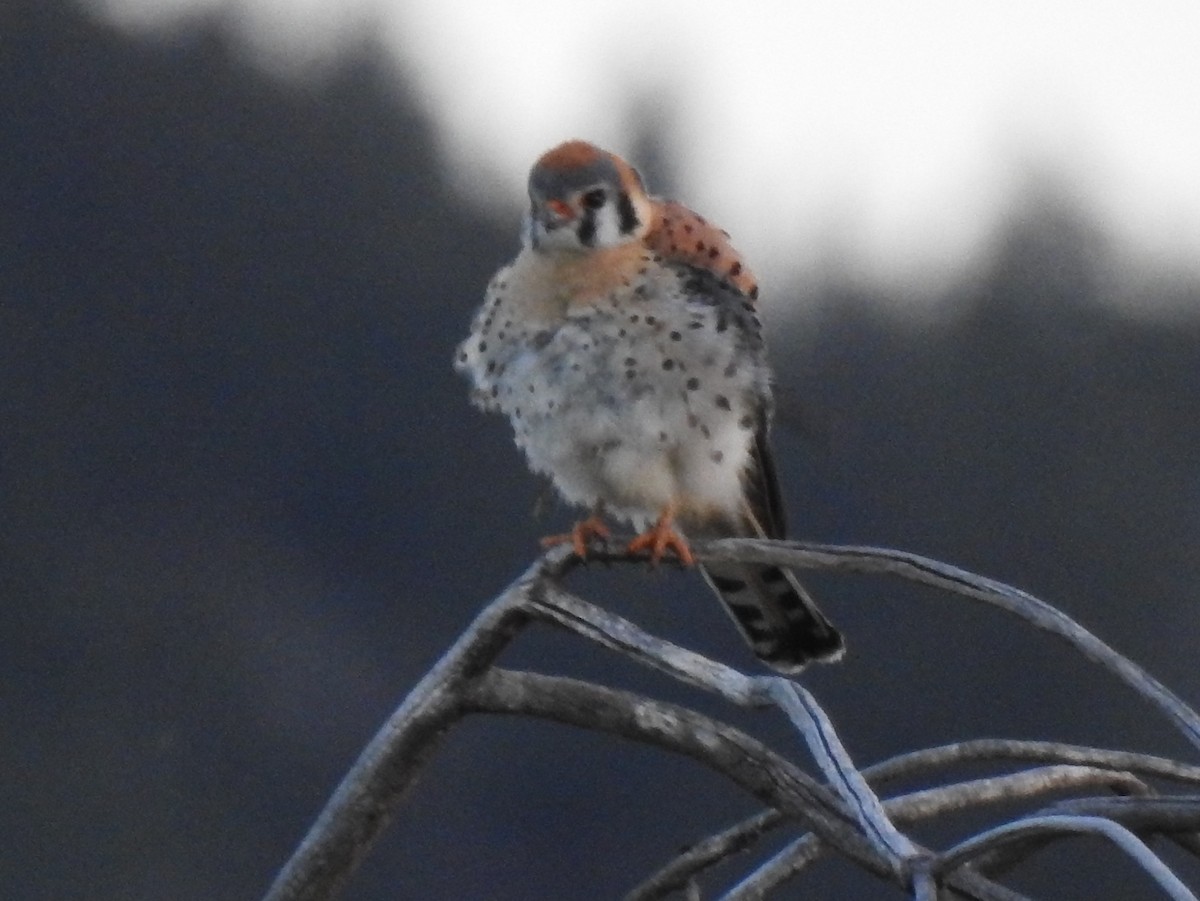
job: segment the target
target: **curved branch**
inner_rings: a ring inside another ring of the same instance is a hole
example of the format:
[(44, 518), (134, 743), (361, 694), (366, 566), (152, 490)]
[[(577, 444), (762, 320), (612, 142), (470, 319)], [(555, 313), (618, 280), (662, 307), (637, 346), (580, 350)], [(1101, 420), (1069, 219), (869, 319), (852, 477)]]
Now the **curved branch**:
[(747, 849), (762, 836), (787, 820), (781, 811), (770, 809), (754, 815), (714, 835), (696, 842), (625, 896), (625, 901), (654, 901), (686, 887), (692, 879), (704, 871)]
[(842, 805), (830, 791), (764, 745), (739, 730), (679, 706), (569, 678), (494, 668), (473, 684), (463, 700), (467, 711), (531, 715), (652, 744), (690, 757), (719, 772), (763, 802), (798, 819), (825, 840), (877, 875), (893, 879), (897, 875), (889, 864), (859, 833)]
[(976, 739), (902, 754), (864, 769), (864, 775), (872, 785), (879, 786), (898, 779), (922, 774), (940, 768), (968, 762), (989, 761), (1013, 761), (1068, 764), (1097, 767), (1200, 786), (1200, 766), (1187, 765), (1167, 758), (1134, 752), (1101, 749), (1056, 742), (1000, 739)]
[(390, 820), (403, 797), (449, 725), (462, 715), (461, 701), (466, 685), (497, 658), (527, 618), (525, 610), (530, 590), (546, 578), (558, 578), (576, 563), (574, 556), (564, 551), (545, 554), (499, 596), (491, 601), (389, 717), (348, 772), (297, 849), (270, 886), (263, 901), (319, 901), (334, 896), (347, 881)]
[[(784, 758), (747, 735), (686, 708), (570, 678), (493, 668), (472, 684), (462, 703), (469, 711), (538, 716), (576, 726), (618, 735), (689, 756), (712, 768), (763, 801), (812, 827), (814, 838), (842, 852), (873, 873), (904, 887), (908, 875), (862, 836), (836, 798)], [(960, 892), (983, 901), (1017, 897), (970, 871), (952, 874), (951, 882)]]
[(1147, 672), (1060, 611), (1030, 594), (1003, 583), (915, 554), (883, 548), (749, 539), (723, 539), (694, 543), (691, 548), (697, 559), (704, 562), (759, 562), (797, 569), (839, 570), (893, 575), (997, 606), (1064, 640), (1087, 658), (1107, 669), (1162, 711), (1195, 747), (1200, 748), (1200, 716), (1178, 696)]
[(796, 683), (780, 677), (767, 677), (769, 689), (777, 704), (803, 734), (811, 752), (831, 785), (854, 814), (862, 830), (892, 862), (897, 871), (903, 868), (914, 858), (921, 856), (920, 850), (891, 823), (880, 800), (848, 755), (830, 721), (812, 695)]
[(1101, 816), (1119, 823), (1129, 829), (1140, 832), (1147, 831), (1166, 833), (1192, 833), (1200, 830), (1200, 797), (1159, 797), (1141, 798), (1113, 797), (1078, 798), (1060, 801), (1052, 805), (1043, 812), (1048, 815)]
[[(1039, 768), (1014, 774), (953, 784), (893, 797), (883, 803), (890, 820), (899, 823), (911, 823), (988, 804), (1009, 802), (1036, 797), (1054, 791), (1099, 785), (1122, 791), (1143, 793), (1148, 789), (1132, 775), (1090, 767), (1064, 765)], [(763, 892), (777, 887), (817, 860), (827, 850), (816, 835), (808, 833), (787, 846), (762, 865), (754, 876), (756, 892)], [(1007, 891), (981, 880), (961, 887), (983, 897), (996, 890)], [(730, 895), (731, 899), (753, 898), (754, 893)], [(945, 871), (940, 862), (933, 857), (938, 871)]]
[[(1126, 829), (1093, 817), (1048, 816), (1003, 828), (955, 848), (949, 858), (930, 855), (893, 827), (890, 818), (914, 818), (1021, 794), (1020, 784), (1031, 794), (1056, 781), (1098, 781), (1123, 791), (1144, 792), (1132, 773), (1199, 784), (1200, 768), (1144, 755), (1038, 742), (966, 742), (900, 756), (861, 773), (841, 750), (835, 731), (809, 694), (780, 677), (752, 677), (650, 635), (636, 626), (564, 591), (558, 583), (581, 562), (565, 547), (545, 554), (486, 608), (395, 711), (361, 755), (268, 892), (267, 901), (311, 901), (332, 897), (354, 872), (448, 727), (467, 713), (484, 710), (543, 716), (656, 744), (701, 760), (760, 798), (806, 824), (815, 833), (794, 844), (786, 868), (793, 873), (829, 844), (872, 872), (926, 896), (940, 873), (951, 891), (973, 899), (1019, 898), (980, 875), (966, 858), (997, 861), (1057, 837), (1063, 824), (1105, 835), (1125, 848), (1163, 885), (1176, 892), (1163, 866)], [(748, 735), (683, 708), (573, 680), (494, 669), (495, 660), (520, 629), (532, 619), (546, 620), (743, 707), (779, 706), (798, 726), (840, 798)], [(1001, 607), (1054, 634), (1112, 672), (1165, 712), (1194, 744), (1200, 745), (1200, 717), (1160, 683), (1054, 608), (1016, 589), (916, 555), (881, 549), (733, 539), (692, 545), (699, 559), (893, 574)], [(864, 777), (876, 783), (964, 760), (990, 759), (1052, 761), (1073, 764), (918, 792), (880, 804)], [(778, 854), (728, 897), (751, 897), (784, 869)], [(1125, 813), (1152, 829), (1166, 822), (1139, 810)], [(1171, 808), (1174, 823), (1192, 824), (1187, 805)], [(737, 836), (727, 836), (705, 854), (725, 854)], [(1175, 832), (1176, 840), (1196, 848), (1196, 836)], [(599, 558), (629, 561), (637, 558), (600, 552)]]
[(1031, 838), (1058, 838), (1076, 834), (1091, 834), (1106, 838), (1118, 846), (1137, 862), (1175, 901), (1196, 901), (1196, 897), (1144, 843), (1124, 827), (1104, 818), (1081, 816), (1051, 815), (1022, 820), (1002, 825), (962, 843), (944, 852), (936, 863), (935, 872), (948, 873), (968, 863), (974, 858), (1010, 844), (1023, 842)]
[[(1059, 815), (1102, 817), (1111, 820), (1139, 834), (1161, 834), (1192, 855), (1200, 858), (1200, 799), (1192, 797), (1151, 797), (1130, 798), (1120, 797), (1088, 797), (1063, 800), (1038, 811), (1034, 816)], [(1028, 847), (1008, 848), (982, 855), (977, 861), (977, 868), (992, 873), (1004, 872), (1029, 856), (1032, 850), (1053, 840), (1048, 838), (1040, 841), (1029, 840)]]
[[(991, 760), (1042, 762), (1059, 765), (969, 782), (962, 782), (894, 797), (883, 803), (891, 819), (899, 823), (910, 823), (979, 804), (1032, 798), (1050, 791), (1096, 785), (1140, 796), (1136, 798), (1089, 798), (1061, 801), (1042, 812), (1107, 816), (1135, 830), (1150, 829), (1180, 833), (1173, 837), (1193, 853), (1200, 854), (1200, 842), (1193, 844), (1188, 832), (1200, 829), (1200, 799), (1143, 797), (1146, 786), (1133, 776), (1164, 778), (1187, 783), (1200, 782), (1200, 769), (1150, 755), (1049, 742), (995, 739), (980, 739), (903, 754), (862, 770), (863, 777), (875, 788), (897, 779), (921, 775), (957, 763)], [(693, 846), (644, 882), (629, 897), (649, 900), (686, 885), (686, 881), (724, 858), (720, 850), (728, 840), (733, 854), (760, 834), (759, 818), (769, 817), (771, 826), (779, 822), (772, 811), (757, 815)], [(824, 848), (811, 834), (798, 840), (778, 854), (780, 869), (774, 885), (791, 877), (819, 857)]]

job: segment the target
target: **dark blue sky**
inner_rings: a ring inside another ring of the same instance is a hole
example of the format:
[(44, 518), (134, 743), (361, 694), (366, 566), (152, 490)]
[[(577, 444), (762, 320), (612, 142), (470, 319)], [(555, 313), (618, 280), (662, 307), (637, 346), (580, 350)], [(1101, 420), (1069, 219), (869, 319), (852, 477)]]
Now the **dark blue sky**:
[[(476, 218), (442, 186), (428, 127), (382, 66), (366, 56), (317, 85), (285, 87), (244, 66), (216, 35), (199, 31), (160, 45), (135, 44), (56, 3), (20, 3), (0, 17), (0, 489), (0, 835), (0, 881), (8, 898), (239, 898), (259, 895), (374, 729), (482, 605), (530, 561), (539, 535), (563, 525), (567, 510), (532, 515), (541, 487), (527, 474), (502, 422), (473, 411), (449, 361), (489, 275), (516, 247), (517, 196), (510, 231)], [(1107, 246), (1073, 210), (1046, 200), (999, 238), (991, 268), (953, 298), (960, 318), (917, 326), (876, 319), (870, 298), (831, 285), (808, 332), (771, 335), (781, 405), (775, 440), (795, 534), (812, 539), (886, 544), (936, 556), (1023, 587), (1061, 606), (1189, 698), (1200, 697), (1194, 650), (1200, 638), (1200, 320), (1147, 325), (1096, 305)], [(511, 898), (615, 897), (679, 848), (755, 809), (752, 801), (692, 763), (547, 723), (478, 720), (454, 732), (346, 897)], [(1057, 646), (994, 613), (885, 582), (825, 578), (812, 581), (851, 645), (847, 660), (808, 679), (863, 763), (920, 745), (978, 736), (1054, 738), (1188, 755), (1181, 742), (1123, 691)], [(753, 661), (695, 574), (583, 572), (572, 586), (671, 638), (749, 668)], [(538, 632), (522, 639), (507, 662), (696, 698), (573, 640)], [(1151, 897), (1144, 881), (1125, 868), (1072, 872), (1074, 897)], [(818, 873), (824, 897), (877, 897), (880, 888), (832, 863)], [(1023, 887), (1067, 898), (1046, 864)], [(786, 749), (796, 742), (776, 723), (738, 717)], [(1200, 291), (1131, 279), (1133, 292)]]

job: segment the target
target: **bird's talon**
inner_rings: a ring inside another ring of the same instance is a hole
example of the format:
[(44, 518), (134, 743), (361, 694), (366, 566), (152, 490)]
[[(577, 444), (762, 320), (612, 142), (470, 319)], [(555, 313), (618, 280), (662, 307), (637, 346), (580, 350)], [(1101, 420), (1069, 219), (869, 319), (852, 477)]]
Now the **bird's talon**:
[(695, 559), (685, 538), (671, 527), (672, 516), (669, 511), (661, 515), (654, 527), (633, 539), (626, 548), (631, 555), (649, 550), (651, 565), (657, 565), (668, 550), (672, 551), (682, 566), (694, 566)]
[(597, 514), (593, 514), (585, 519), (575, 524), (569, 533), (548, 536), (541, 539), (541, 546), (547, 549), (565, 543), (570, 543), (575, 554), (582, 560), (587, 560), (588, 545), (593, 540), (607, 541), (611, 536), (611, 532)]

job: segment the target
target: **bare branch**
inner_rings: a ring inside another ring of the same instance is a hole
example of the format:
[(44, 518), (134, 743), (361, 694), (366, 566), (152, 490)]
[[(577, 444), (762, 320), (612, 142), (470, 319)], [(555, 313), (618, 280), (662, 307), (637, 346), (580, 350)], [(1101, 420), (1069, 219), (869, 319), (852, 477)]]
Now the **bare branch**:
[[(1194, 798), (1138, 797), (1134, 798), (1091, 797), (1065, 800), (1049, 806), (1033, 815), (1063, 815), (1104, 817), (1142, 835), (1162, 834), (1192, 855), (1200, 857), (1200, 803)], [(1004, 872), (1053, 839), (1031, 839), (1024, 845), (1003, 848), (978, 857), (977, 868), (992, 873)]]
[(922, 852), (892, 825), (880, 801), (854, 764), (838, 738), (831, 722), (809, 692), (789, 680), (771, 677), (769, 681), (772, 696), (806, 738), (810, 750), (827, 779), (854, 813), (864, 832), (893, 863), (898, 870)]
[(589, 729), (612, 733), (684, 754), (723, 774), (757, 798), (799, 820), (825, 840), (877, 875), (895, 878), (893, 867), (856, 830), (840, 802), (826, 789), (781, 756), (739, 730), (679, 706), (568, 678), (494, 668), (473, 685), (463, 702), (473, 711), (538, 716)]
[(761, 837), (787, 820), (779, 810), (770, 809), (755, 815), (721, 832), (693, 844), (656, 873), (626, 895), (626, 901), (655, 901), (687, 886), (697, 875), (747, 849)]
[(893, 575), (997, 606), (1064, 640), (1085, 656), (1111, 672), (1161, 710), (1196, 748), (1200, 748), (1200, 716), (1180, 698), (1136, 664), (1113, 649), (1062, 612), (1032, 595), (1008, 585), (919, 555), (883, 548), (745, 539), (722, 539), (694, 544), (692, 549), (698, 560), (705, 562), (760, 562), (798, 569), (838, 570)]
[(483, 611), (386, 721), (342, 781), (313, 826), (268, 890), (264, 901), (313, 901), (333, 897), (350, 877), (381, 832), (389, 824), (394, 811), (447, 727), (462, 714), (463, 685), (490, 665), (509, 642), (526, 617), (524, 606), (531, 586), (574, 565), (570, 554), (553, 552), (542, 557)]
[[(560, 580), (580, 562), (564, 547), (548, 553), (487, 606), (395, 712), (363, 752), (266, 896), (267, 901), (311, 901), (333, 897), (363, 858), (448, 727), (467, 714), (484, 712), (539, 716), (648, 743), (698, 759), (773, 808), (693, 847), (633, 892), (634, 899), (659, 897), (672, 887), (699, 898), (695, 874), (742, 849), (786, 817), (812, 831), (756, 869), (727, 895), (727, 899), (759, 898), (830, 849), (925, 901), (950, 896), (987, 901), (1012, 901), (1021, 897), (981, 874), (1023, 858), (1063, 834), (1092, 833), (1108, 838), (1129, 853), (1174, 899), (1194, 897), (1128, 829), (1167, 834), (1193, 852), (1200, 851), (1200, 799), (1154, 797), (1139, 775), (1200, 786), (1200, 768), (1149, 755), (1045, 742), (990, 740), (971, 741), (904, 754), (860, 772), (843, 748), (833, 725), (810, 692), (781, 677), (751, 677), (645, 632), (637, 626), (563, 590)], [(696, 543), (692, 548), (702, 560), (770, 563), (788, 567), (888, 573), (998, 606), (1059, 637), (1119, 677), (1166, 714), (1199, 747), (1200, 717), (1160, 683), (1054, 608), (1016, 589), (916, 555), (882, 549), (744, 540)], [(553, 624), (744, 708), (778, 707), (800, 731), (830, 786), (821, 785), (786, 759), (738, 729), (683, 707), (563, 677), (508, 671), (494, 666), (498, 655), (529, 621)], [(1061, 803), (1037, 816), (995, 828), (940, 855), (919, 846), (895, 826), (990, 803), (1096, 786), (1138, 798), (1087, 798)], [(942, 785), (881, 801), (870, 785), (935, 772), (963, 761), (1034, 761), (1050, 765), (1015, 773)], [(601, 551), (596, 556), (614, 561), (635, 559)]]
[(542, 585), (531, 601), (532, 608), (547, 619), (684, 680), (717, 693), (736, 704), (744, 706), (758, 706), (768, 699), (781, 709), (801, 731), (822, 770), (852, 811), (879, 854), (890, 861), (894, 876), (907, 871), (907, 860), (919, 854), (916, 848), (888, 822), (884, 810), (840, 744), (833, 727), (810, 694), (791, 681), (777, 677), (750, 677), (650, 635), (626, 620), (605, 611), (553, 585)]
[(1137, 832), (1188, 833), (1200, 831), (1200, 798), (1192, 797), (1161, 797), (1139, 798), (1111, 797), (1079, 798), (1060, 801), (1046, 809), (1043, 813), (1082, 816), (1103, 816)]
[(684, 682), (714, 693), (735, 705), (746, 707), (760, 707), (773, 703), (755, 680), (727, 666), (649, 634), (631, 622), (607, 611), (566, 591), (553, 581), (542, 581), (529, 598), (526, 609), (533, 616), (567, 629), (639, 663), (656, 669)]
[(1031, 837), (1064, 837), (1074, 834), (1091, 834), (1106, 838), (1128, 854), (1176, 901), (1196, 901), (1196, 897), (1145, 844), (1125, 828), (1107, 819), (1096, 817), (1059, 815), (1036, 817), (1002, 825), (966, 841), (943, 853), (935, 866), (942, 872), (950, 872), (982, 854), (1014, 842), (1021, 842)]
[[(1016, 801), (1071, 788), (1102, 786), (1121, 791), (1145, 793), (1147, 787), (1133, 776), (1091, 767), (1069, 766), (1051, 766), (1010, 775), (969, 781), (911, 793), (886, 800), (884, 807), (891, 820), (898, 823), (910, 823), (992, 803)], [(771, 890), (797, 874), (821, 856), (825, 850), (816, 836), (806, 835), (778, 853), (757, 873), (762, 889)]]
[(978, 739), (910, 752), (873, 765), (863, 772), (872, 785), (878, 786), (901, 778), (914, 776), (956, 764), (989, 760), (1075, 764), (1128, 772), (1145, 777), (1154, 777), (1200, 786), (1200, 767), (1184, 764), (1165, 758), (1135, 752), (1108, 750), (1054, 742), (1000, 739)]

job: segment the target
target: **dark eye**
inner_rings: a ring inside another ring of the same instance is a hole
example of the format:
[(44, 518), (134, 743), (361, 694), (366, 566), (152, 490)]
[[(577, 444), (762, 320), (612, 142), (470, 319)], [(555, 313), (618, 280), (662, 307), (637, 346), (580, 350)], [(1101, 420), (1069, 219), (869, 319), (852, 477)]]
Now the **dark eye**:
[(583, 206), (590, 209), (597, 209), (601, 207), (605, 204), (607, 197), (605, 190), (600, 188), (596, 188), (584, 193), (581, 199)]

